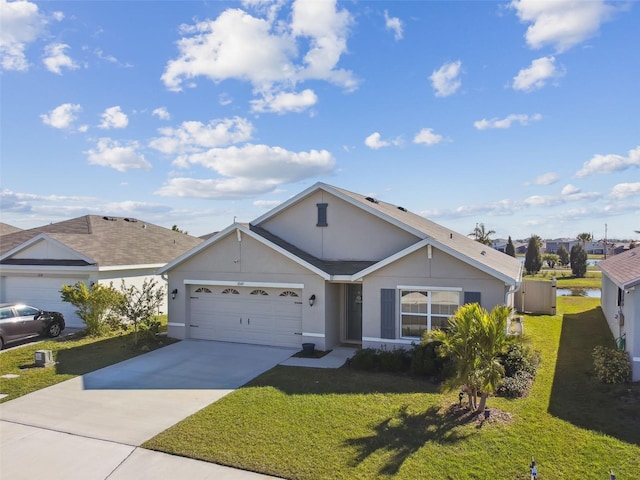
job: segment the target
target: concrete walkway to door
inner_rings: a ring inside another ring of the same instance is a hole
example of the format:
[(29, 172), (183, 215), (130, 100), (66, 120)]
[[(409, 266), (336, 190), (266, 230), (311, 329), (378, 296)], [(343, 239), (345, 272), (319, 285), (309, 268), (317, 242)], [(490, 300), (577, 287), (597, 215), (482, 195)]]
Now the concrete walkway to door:
[(0, 472), (3, 478), (18, 479), (44, 478), (73, 480), (138, 479), (152, 478), (156, 480), (183, 478), (255, 479), (268, 477), (198, 461), (167, 455), (138, 448), (140, 444), (244, 384), (256, 376), (289, 358), (296, 351), (290, 349), (206, 341), (185, 340), (152, 352), (24, 396), (0, 405)]

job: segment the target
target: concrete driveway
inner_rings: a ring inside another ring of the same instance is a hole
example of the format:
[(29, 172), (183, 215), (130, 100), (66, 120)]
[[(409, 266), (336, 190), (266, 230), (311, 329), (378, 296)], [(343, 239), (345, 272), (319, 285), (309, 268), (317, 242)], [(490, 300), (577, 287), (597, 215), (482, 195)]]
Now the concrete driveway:
[[(5, 478), (123, 479), (128, 478), (185, 478), (190, 470), (195, 478), (238, 478), (267, 478), (263, 476), (135, 448), (145, 441), (239, 387), (261, 373), (290, 357), (296, 350), (261, 346), (190, 340), (186, 340), (152, 352), (30, 394), (0, 405), (0, 471)], [(146, 475), (152, 471), (157, 471), (153, 477)]]

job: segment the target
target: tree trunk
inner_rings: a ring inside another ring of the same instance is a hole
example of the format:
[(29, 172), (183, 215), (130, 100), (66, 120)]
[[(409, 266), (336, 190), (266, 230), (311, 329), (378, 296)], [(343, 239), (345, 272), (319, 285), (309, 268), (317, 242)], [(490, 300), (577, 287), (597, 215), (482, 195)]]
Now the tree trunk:
[(482, 393), (481, 398), (480, 404), (478, 405), (477, 412), (481, 413), (484, 411), (486, 404), (488, 396), (488, 393)]
[(469, 407), (470, 411), (475, 411), (477, 404), (476, 405), (477, 397), (477, 392), (473, 389), (468, 391), (468, 393)]

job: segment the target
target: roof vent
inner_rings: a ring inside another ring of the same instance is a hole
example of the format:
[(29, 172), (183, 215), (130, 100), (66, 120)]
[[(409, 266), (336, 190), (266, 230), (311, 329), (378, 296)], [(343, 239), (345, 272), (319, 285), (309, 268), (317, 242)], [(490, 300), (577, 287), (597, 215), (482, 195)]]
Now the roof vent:
[(109, 221), (117, 221), (117, 218), (108, 216), (103, 216), (103, 219)]
[(486, 255), (487, 252), (484, 250), (483, 249), (480, 253), (482, 254), (480, 255)]
[(454, 234), (450, 233), (450, 239), (453, 239), (453, 235)]
[(124, 218), (125, 221), (128, 222), (134, 223), (137, 222), (137, 219), (133, 218)]
[(372, 203), (378, 204), (379, 202), (375, 198), (371, 197), (365, 197), (365, 201), (366, 200)]
[(407, 212), (407, 209), (401, 206), (398, 206), (397, 208), (402, 211), (405, 212)]

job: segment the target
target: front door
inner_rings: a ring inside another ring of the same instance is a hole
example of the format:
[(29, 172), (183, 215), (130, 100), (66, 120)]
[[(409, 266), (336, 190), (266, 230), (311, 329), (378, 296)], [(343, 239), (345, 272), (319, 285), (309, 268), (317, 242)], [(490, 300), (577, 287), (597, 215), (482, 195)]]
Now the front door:
[(362, 340), (362, 284), (349, 284), (347, 287), (347, 302), (346, 331), (346, 341), (361, 342)]

